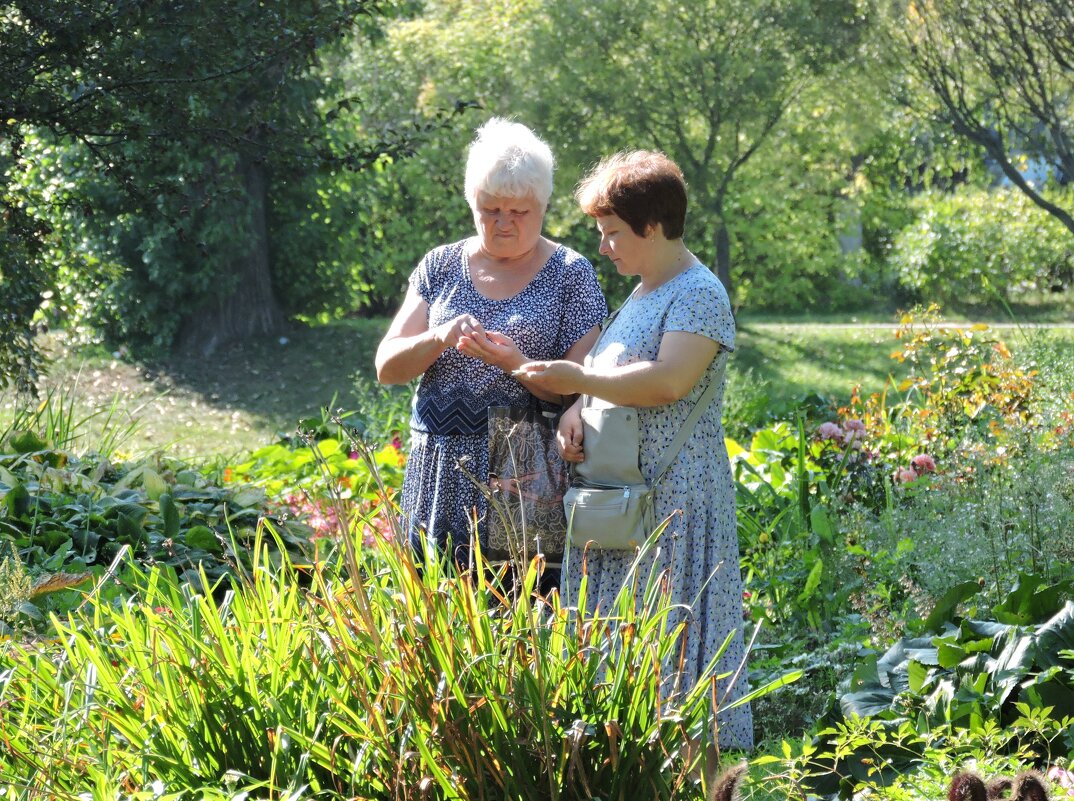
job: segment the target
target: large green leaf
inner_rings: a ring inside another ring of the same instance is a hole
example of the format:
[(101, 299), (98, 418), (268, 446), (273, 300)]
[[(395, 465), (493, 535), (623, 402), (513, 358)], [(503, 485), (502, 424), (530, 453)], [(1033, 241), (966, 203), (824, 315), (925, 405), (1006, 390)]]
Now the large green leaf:
[(1023, 625), (1042, 622), (1057, 613), (1074, 588), (1074, 582), (1066, 581), (1046, 585), (1042, 577), (1024, 574), (1020, 575), (1016, 585), (1002, 602), (993, 607), (992, 611), (997, 621), (1010, 624)]
[(840, 707), (845, 717), (870, 717), (877, 716), (890, 711), (895, 695), (891, 690), (880, 686), (875, 686), (868, 689), (843, 695), (840, 699)]
[(924, 622), (923, 626), (925, 631), (938, 632), (945, 622), (953, 621), (958, 605), (979, 592), (981, 588), (976, 581), (967, 581), (956, 585), (944, 593)]
[(1074, 665), (1070, 659), (1061, 655), (1062, 651), (1074, 650), (1074, 602), (1067, 601), (1063, 607), (1038, 630), (1035, 655), (1038, 665), (1045, 668), (1061, 666), (1069, 670), (1074, 669)]

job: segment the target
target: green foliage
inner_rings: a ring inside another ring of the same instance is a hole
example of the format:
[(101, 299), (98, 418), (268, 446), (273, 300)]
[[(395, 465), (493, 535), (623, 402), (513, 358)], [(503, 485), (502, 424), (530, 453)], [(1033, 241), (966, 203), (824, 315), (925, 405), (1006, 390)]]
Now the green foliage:
[[(918, 731), (909, 720), (896, 727), (867, 718), (852, 718), (820, 731), (818, 735), (835, 739), (834, 751), (825, 748), (808, 734), (798, 742), (784, 741), (778, 753), (765, 755), (755, 760), (755, 764), (771, 767), (773, 772), (764, 779), (774, 798), (803, 797), (818, 793), (846, 799), (859, 792), (894, 801), (926, 801), (944, 796), (950, 785), (952, 776), (970, 766), (976, 771), (1012, 775), (1020, 772), (1035, 758), (1032, 752), (1017, 746), (1017, 740), (1026, 733), (1041, 733), (1053, 739), (1061, 734), (1058, 722), (1030, 714), (1014, 721), (1009, 729), (1003, 730), (991, 723), (979, 728), (937, 732)], [(833, 766), (832, 755), (857, 754), (860, 758), (850, 763)]]
[[(3, 202), (28, 220), (4, 227), (5, 234), (18, 233), (25, 252), (58, 271), (56, 312), (78, 310), (62, 320), (74, 324), (86, 319), (110, 336), (143, 350), (163, 350), (181, 338), (209, 349), (229, 337), (270, 331), (279, 321), (276, 294), (288, 296), (287, 311), (321, 311), (322, 305), (307, 289), (335, 290), (347, 280), (336, 271), (335, 281), (310, 281), (310, 265), (340, 260), (317, 209), (318, 199), (340, 193), (318, 189), (328, 176), (364, 168), (384, 156), (410, 153), (414, 140), (444, 125), (447, 114), (416, 124), (401, 122), (350, 133), (362, 90), (347, 94), (320, 64), (342, 44), (376, 31), (375, 15), (396, 9), (394, 5), (352, 0), (321, 3), (221, 0), (194, 5), (154, 2), (99, 9), (66, 3), (14, 4), (0, 15), (0, 62), (9, 78), (0, 94), (0, 162), (5, 166)], [(48, 250), (35, 245), (38, 228), (54, 233)], [(273, 250), (278, 237), (303, 249)], [(312, 228), (316, 237), (297, 235)]]
[[(1026, 292), (1056, 290), (1069, 285), (1074, 279), (1074, 238), (1057, 219), (1042, 212), (1024, 194), (1011, 189), (965, 189), (953, 194), (930, 192), (915, 197), (911, 204), (916, 219), (896, 235), (891, 253), (891, 265), (902, 285), (920, 297), (943, 303), (955, 301), (965, 303), (992, 301), (997, 295), (1009, 301)], [(1067, 193), (1057, 190), (1044, 192), (1045, 196), (1060, 201)]]
[(21, 612), (23, 605), (28, 602), (31, 594), (32, 582), (23, 565), (17, 553), (10, 548), (5, 548), (0, 559), (0, 623), (10, 622)]
[(831, 727), (820, 733), (823, 751), (833, 762), (831, 772), (867, 778), (875, 745), (850, 740), (842, 720), (867, 719), (891, 736), (909, 726), (916, 735), (888, 753), (884, 772), (897, 772), (918, 754), (926, 736), (936, 743), (938, 737), (965, 731), (982, 733), (1012, 730), (1005, 747), (1035, 761), (1047, 762), (1074, 749), (1074, 741), (1060, 735), (1074, 729), (1074, 686), (1069, 683), (1074, 664), (1061, 655), (1074, 643), (1074, 603), (1062, 599), (1071, 597), (1071, 582), (1049, 585), (1032, 576), (1023, 574), (1012, 592), (982, 620), (954, 612), (978, 590), (976, 584), (954, 586), (924, 625), (936, 633), (899, 640), (882, 656), (861, 666), (851, 679), (850, 691), (840, 699), (841, 715), (835, 715)]
[[(276, 514), (262, 489), (247, 485), (225, 486), (215, 484), (191, 466), (160, 454), (128, 463), (117, 457), (115, 449), (134, 424), (112, 428), (105, 422), (98, 449), (75, 455), (86, 420), (73, 414), (73, 398), (50, 394), (35, 410), (18, 415), (0, 439), (0, 551), (11, 556), (9, 571), (22, 570), (35, 587), (53, 585), (63, 577), (100, 575), (128, 553), (142, 563), (167, 565), (194, 582), (202, 574), (216, 579), (248, 561), (246, 549), (261, 516)], [(66, 608), (76, 600), (70, 594), (45, 597), (36, 589), (13, 606), (7, 621), (41, 628), (48, 610)], [(295, 520), (280, 524), (280, 538), (298, 554), (310, 547), (311, 528)]]
[[(284, 554), (277, 560), (261, 538), (252, 545), (252, 564), (226, 593), (203, 576), (200, 584), (182, 583), (171, 569), (131, 570), (132, 599), (121, 605), (91, 602), (58, 626), (62, 639), (30, 648), (9, 644), (0, 651), (0, 720), (6, 732), (0, 780), (60, 792), (125, 782), (126, 792), (143, 792), (159, 783), (173, 792), (311, 792), (322, 798), (396, 799), (399, 792), (447, 798), (543, 798), (632, 797), (641, 789), (652, 798), (700, 798), (689, 744), (709, 739), (713, 700), (707, 680), (671, 700), (662, 694), (662, 664), (671, 657), (675, 632), (668, 629), (666, 591), (655, 577), (648, 577), (645, 607), (636, 610), (629, 582), (609, 609), (595, 616), (562, 607), (558, 598), (534, 599), (537, 563), (523, 572), (514, 597), (488, 565), (455, 577), (433, 558), (415, 566), (409, 547), (397, 533), (366, 549), (348, 536), (343, 561), (316, 562), (307, 581)], [(372, 469), (374, 452), (359, 446)], [(772, 687), (794, 679), (783, 675)]]
[(228, 790), (287, 787), (297, 791), (305, 782), (305, 759), (300, 749), (290, 745), (290, 730), (315, 730), (326, 701), (326, 687), (309, 655), (314, 644), (302, 592), (292, 569), (278, 573), (267, 568), (267, 550), (257, 541), (246, 590), (214, 596), (214, 587), (202, 573), (200, 584), (185, 584), (168, 568), (128, 571), (127, 588), (138, 600), (115, 606), (101, 601), (65, 621), (54, 620), (61, 639), (45, 649), (8, 645), (0, 656), (5, 667), (4, 692), (18, 698), (20, 724), (13, 717), (5, 720), (6, 739), (0, 777), (4, 782), (75, 795), (87, 786), (125, 784), (127, 791), (166, 787), (178, 797), (194, 792)]
[[(687, 239), (727, 283), (730, 260), (727, 227), (735, 217), (732, 206), (741, 191), (739, 173), (779, 129), (785, 113), (812, 81), (846, 59), (866, 27), (866, 18), (855, 3), (774, 2), (761, 5), (750, 2), (705, 2), (692, 4), (619, 2), (600, 6), (564, 0), (551, 4), (534, 52), (549, 56), (538, 64), (541, 96), (564, 150), (583, 163), (617, 148), (653, 147), (665, 150), (682, 168), (690, 188), (694, 213)], [(578, 58), (561, 58), (564, 51), (578, 54)], [(574, 97), (573, 104), (562, 104), (563, 97)], [(657, 105), (642, 99), (665, 98)]]
[[(42, 356), (35, 344), (35, 315), (50, 286), (49, 272), (39, 257), (51, 233), (47, 225), (29, 215), (4, 188), (0, 185), (0, 252), (5, 256), (0, 267), (0, 388), (13, 387), (24, 392), (35, 386), (42, 363)], [(11, 161), (5, 138), (0, 135), (0, 176), (7, 172)]]
[[(1043, 184), (1074, 173), (1074, 150), (1070, 146), (1074, 134), (1069, 113), (1069, 100), (1074, 84), (1071, 38), (1074, 28), (1066, 0), (1044, 0), (1029, 4), (1008, 0), (940, 0), (927, 4), (888, 5), (892, 58), (905, 67), (904, 96), (920, 110), (946, 122), (954, 133), (983, 149), (1012, 184), (1074, 235), (1074, 217), (1069, 194), (1050, 197), (1040, 191)], [(1028, 157), (1038, 158), (1046, 167), (1044, 180), (1024, 174)]]

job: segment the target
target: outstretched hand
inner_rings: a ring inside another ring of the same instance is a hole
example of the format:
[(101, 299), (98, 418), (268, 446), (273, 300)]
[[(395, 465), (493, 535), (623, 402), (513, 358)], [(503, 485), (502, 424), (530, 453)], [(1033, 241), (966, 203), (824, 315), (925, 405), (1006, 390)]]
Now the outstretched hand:
[(572, 395), (583, 391), (582, 382), (584, 376), (582, 366), (574, 362), (563, 360), (554, 361), (533, 361), (524, 363), (511, 374), (521, 379), (526, 380), (529, 385), (542, 389), (548, 392), (564, 395)]

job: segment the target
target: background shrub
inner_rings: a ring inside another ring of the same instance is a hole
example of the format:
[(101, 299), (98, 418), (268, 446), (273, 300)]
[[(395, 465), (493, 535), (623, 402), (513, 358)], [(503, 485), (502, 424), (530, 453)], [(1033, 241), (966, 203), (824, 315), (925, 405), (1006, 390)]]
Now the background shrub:
[(902, 285), (919, 297), (941, 302), (988, 302), (997, 295), (1009, 300), (1028, 292), (1065, 288), (1074, 278), (1074, 241), (1061, 223), (1035, 206), (1025, 195), (1011, 188), (964, 188), (954, 193), (926, 192), (914, 198), (911, 204), (918, 217), (896, 235), (890, 261)]

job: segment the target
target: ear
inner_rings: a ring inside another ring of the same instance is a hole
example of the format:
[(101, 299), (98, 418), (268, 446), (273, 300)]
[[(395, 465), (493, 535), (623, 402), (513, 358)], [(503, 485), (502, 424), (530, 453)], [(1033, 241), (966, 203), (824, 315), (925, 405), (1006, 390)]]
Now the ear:
[(1012, 779), (1004, 776), (992, 778), (987, 784), (987, 789), (989, 801), (1000, 801), (1013, 798), (1011, 792), (1013, 785)]
[(740, 797), (739, 791), (743, 779), (748, 771), (748, 764), (743, 762), (727, 770), (718, 778), (714, 784), (709, 797), (711, 801), (738, 801)]

